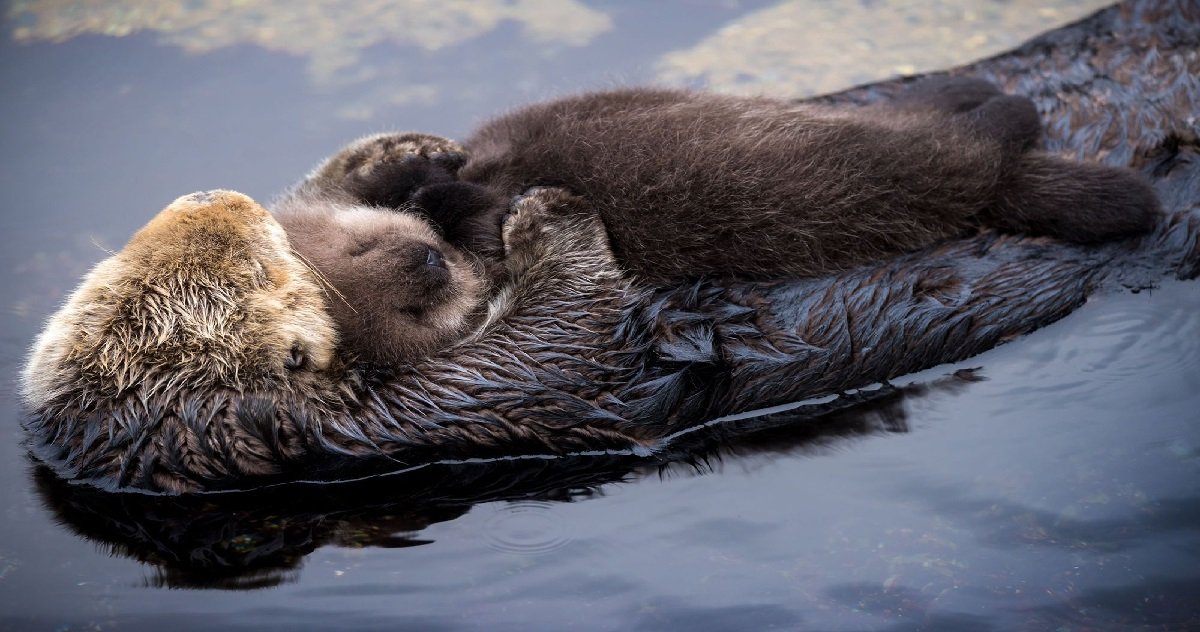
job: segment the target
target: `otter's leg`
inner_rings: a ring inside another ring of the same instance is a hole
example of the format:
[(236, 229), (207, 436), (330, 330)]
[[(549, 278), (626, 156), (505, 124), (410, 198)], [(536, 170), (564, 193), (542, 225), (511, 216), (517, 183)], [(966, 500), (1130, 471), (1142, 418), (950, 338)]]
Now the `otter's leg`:
[(1013, 231), (1051, 236), (1075, 242), (1092, 243), (1145, 232), (1151, 229), (1160, 213), (1160, 205), (1154, 192), (1146, 182), (1130, 170), (1064, 160), (1044, 153), (1030, 151), (1041, 135), (1041, 122), (1033, 102), (1025, 97), (1003, 94), (994, 84), (978, 79), (942, 76), (921, 80), (895, 102), (901, 107), (922, 107), (951, 113), (984, 137), (997, 141), (1008, 164), (999, 186), (996, 205), (984, 213), (982, 219), (990, 225)]
[(1033, 148), (1041, 134), (1041, 121), (1033, 102), (1025, 97), (1004, 94), (992, 83), (979, 79), (963, 77), (940, 76), (920, 80), (893, 102), (895, 106), (902, 108), (929, 109), (953, 114), (983, 136), (1000, 142), (1006, 151), (1018, 153)]
[(1145, 232), (1152, 229), (1161, 214), (1160, 205), (1155, 193), (1148, 183), (1131, 170), (1100, 165), (1070, 161), (1040, 152), (1028, 152), (1021, 157), (999, 185), (996, 207), (984, 213), (983, 220), (991, 225), (1019, 232), (1054, 236), (1065, 240), (1083, 243), (1098, 242)]
[(1004, 95), (989, 100), (977, 107), (958, 115), (975, 131), (1002, 144), (1006, 151), (1019, 153), (1032, 149), (1041, 137), (1042, 124), (1034, 103), (1028, 97), (1009, 95)]
[(339, 198), (354, 203), (396, 208), (405, 204), (416, 190), (427, 184), (453, 181), (459, 168), (465, 163), (467, 155), (462, 146), (451, 140), (434, 135), (418, 133), (391, 133), (365, 137), (347, 146), (322, 163), (297, 189), (297, 194)]

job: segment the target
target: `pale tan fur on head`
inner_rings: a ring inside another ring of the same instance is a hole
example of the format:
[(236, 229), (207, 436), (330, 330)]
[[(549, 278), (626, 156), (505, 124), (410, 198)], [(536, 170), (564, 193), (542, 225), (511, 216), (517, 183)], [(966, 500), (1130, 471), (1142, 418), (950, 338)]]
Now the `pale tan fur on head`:
[(320, 370), (330, 365), (337, 340), (323, 290), (307, 267), (293, 254), (285, 232), (260, 205), (240, 193), (219, 190), (180, 197), (142, 228), (119, 253), (99, 263), (49, 322), (35, 342), (21, 380), (22, 395), (30, 406), (41, 409), (82, 390), (92, 397), (112, 397), (134, 387), (151, 393), (184, 385), (188, 388), (225, 387), (242, 390), (285, 386), (296, 370)]

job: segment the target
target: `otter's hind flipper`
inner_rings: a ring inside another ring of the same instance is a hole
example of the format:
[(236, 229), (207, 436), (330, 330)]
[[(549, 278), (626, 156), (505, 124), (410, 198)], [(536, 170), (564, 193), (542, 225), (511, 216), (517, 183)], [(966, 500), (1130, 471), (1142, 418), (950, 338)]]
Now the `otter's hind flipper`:
[(1161, 214), (1160, 202), (1151, 186), (1131, 170), (1094, 164), (1069, 161), (1039, 152), (1030, 152), (1023, 155), (1013, 170), (1000, 185), (996, 207), (985, 213), (985, 221), (994, 226), (1014, 231), (1051, 236), (1079, 243), (1090, 243), (1143, 233), (1152, 229)]

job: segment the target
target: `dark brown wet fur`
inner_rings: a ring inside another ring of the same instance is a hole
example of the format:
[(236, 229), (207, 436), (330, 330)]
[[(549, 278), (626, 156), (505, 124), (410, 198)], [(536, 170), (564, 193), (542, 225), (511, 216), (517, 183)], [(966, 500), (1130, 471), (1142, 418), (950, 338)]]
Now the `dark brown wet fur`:
[[(218, 503), (210, 496), (171, 497), (104, 493), (90, 487), (68, 484), (43, 466), (33, 469), (38, 495), (60, 524), (115, 555), (135, 559), (155, 570), (149, 582), (155, 587), (249, 589), (287, 583), (310, 553), (323, 546), (400, 548), (430, 542), (421, 532), (434, 523), (456, 519), (476, 505), (513, 500), (569, 501), (590, 496), (602, 487), (645, 477), (702, 475), (730, 465), (743, 466), (757, 456), (822, 452), (835, 445), (868, 436), (909, 432), (908, 409), (912, 402), (934, 393), (957, 393), (978, 379), (969, 369), (932, 382), (870, 389), (777, 413), (704, 427), (676, 438), (670, 448), (649, 459), (628, 454), (591, 455), (550, 459), (504, 459), (437, 463), (392, 475), (339, 484), (322, 482), (224, 495)], [(229, 533), (272, 533), (271, 538), (230, 538)]]
[[(239, 373), (239, 349), (207, 348), (210, 369), (179, 380), (163, 368), (182, 364), (168, 326), (182, 308), (190, 317), (207, 313), (202, 300), (182, 305), (158, 299), (153, 285), (138, 292), (150, 312), (125, 311), (119, 320), (165, 334), (140, 337), (131, 348), (101, 327), (85, 330), (77, 320), (111, 307), (112, 300), (90, 301), (105, 283), (90, 283), (69, 302), (86, 313), (66, 310), (42, 336), (88, 339), (92, 347), (57, 346), (61, 353), (32, 357), (22, 379), (29, 448), (61, 478), (109, 489), (179, 492), (252, 487), (280, 481), (337, 479), (451, 458), (621, 449), (634, 456), (669, 447), (673, 433), (713, 417), (843, 391), (975, 354), (1063, 317), (1101, 288), (1117, 283), (1147, 288), (1167, 274), (1188, 279), (1200, 274), (1200, 147), (1194, 115), (1199, 97), (1200, 14), (1192, 3), (1131, 2), (1041, 38), (1009, 54), (958, 70), (1032, 97), (1050, 123), (1047, 149), (1133, 167), (1153, 182), (1168, 212), (1147, 237), (1090, 247), (989, 231), (857, 269), (814, 279), (752, 283), (710, 279), (651, 290), (620, 276), (596, 225), (571, 215), (549, 214), (517, 236), (528, 246), (524, 284), (511, 286), (508, 306), (486, 331), (459, 346), (386, 371), (330, 363), (290, 362), (286, 343), (258, 349), (250, 337), (229, 342), (256, 351), (244, 358), (269, 369)], [(827, 97), (821, 101), (868, 104), (896, 97), (907, 83), (899, 79)], [(179, 280), (220, 298), (266, 287), (192, 284), (196, 270), (180, 268)], [(161, 266), (175, 260), (167, 250), (159, 261), (143, 239), (138, 260)], [(119, 260), (112, 281), (135, 280), (142, 268), (120, 269)], [(225, 268), (255, 278), (252, 259)], [(303, 296), (320, 296), (317, 280), (309, 280)], [(546, 195), (546, 209), (570, 199)], [(121, 386), (110, 380), (112, 367), (120, 368)], [(157, 233), (165, 245), (174, 242), (170, 231)]]

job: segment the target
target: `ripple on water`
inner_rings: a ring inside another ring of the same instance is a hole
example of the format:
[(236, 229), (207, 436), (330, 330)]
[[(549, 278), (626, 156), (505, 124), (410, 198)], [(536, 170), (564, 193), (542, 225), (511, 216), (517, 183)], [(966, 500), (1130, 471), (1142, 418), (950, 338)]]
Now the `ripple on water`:
[(525, 555), (541, 555), (561, 548), (570, 542), (562, 521), (554, 512), (554, 503), (539, 501), (513, 501), (496, 507), (495, 513), (484, 522), (484, 540), (490, 548), (504, 552)]
[(1013, 368), (1026, 386), (1008, 393), (1014, 396), (1018, 391), (1076, 397), (1122, 388), (1123, 384), (1171, 383), (1180, 380), (1200, 385), (1200, 293), (1192, 288), (1172, 284), (1152, 294), (1128, 294), (1104, 297), (1100, 304), (1087, 306), (1065, 321), (1032, 336), (1026, 348), (1032, 347)]

